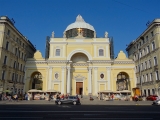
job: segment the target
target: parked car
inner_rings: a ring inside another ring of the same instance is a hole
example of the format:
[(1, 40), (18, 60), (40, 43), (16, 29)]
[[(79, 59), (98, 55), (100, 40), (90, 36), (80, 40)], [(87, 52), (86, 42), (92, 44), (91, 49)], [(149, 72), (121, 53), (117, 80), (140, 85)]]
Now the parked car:
[(159, 96), (155, 95), (150, 95), (145, 99), (147, 100), (151, 100), (152, 101), (157, 100), (157, 97)]
[(160, 105), (160, 99), (153, 101), (153, 104), (151, 105)]
[(71, 104), (75, 105), (80, 104), (80, 99), (78, 97), (74, 96), (70, 96), (67, 98), (61, 99), (57, 99), (55, 100), (55, 104), (61, 105), (62, 104)]

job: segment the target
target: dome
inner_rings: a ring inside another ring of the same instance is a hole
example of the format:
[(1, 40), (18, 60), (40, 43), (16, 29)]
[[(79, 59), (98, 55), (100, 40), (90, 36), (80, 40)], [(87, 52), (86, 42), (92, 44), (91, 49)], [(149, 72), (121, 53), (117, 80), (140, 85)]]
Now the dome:
[(78, 15), (75, 22), (67, 26), (66, 30), (64, 31), (66, 31), (76, 28), (85, 28), (91, 30), (95, 32), (95, 30), (93, 26), (85, 22), (81, 15)]

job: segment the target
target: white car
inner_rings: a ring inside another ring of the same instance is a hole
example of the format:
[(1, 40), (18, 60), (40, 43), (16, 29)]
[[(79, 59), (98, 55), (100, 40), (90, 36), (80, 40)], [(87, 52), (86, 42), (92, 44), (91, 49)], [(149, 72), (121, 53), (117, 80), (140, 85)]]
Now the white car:
[(153, 101), (153, 104), (151, 105), (160, 105), (160, 99)]

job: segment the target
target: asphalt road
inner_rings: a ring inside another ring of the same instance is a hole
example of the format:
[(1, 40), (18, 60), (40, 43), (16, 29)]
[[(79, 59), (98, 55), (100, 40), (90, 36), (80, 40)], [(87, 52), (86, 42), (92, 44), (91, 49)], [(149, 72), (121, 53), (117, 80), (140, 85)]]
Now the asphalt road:
[(119, 106), (113, 105), (115, 106), (109, 105), (60, 105), (51, 104), (45, 105), (47, 104), (41, 105), (23, 105), (13, 104), (9, 105), (5, 104), (4, 105), (0, 105), (0, 120), (160, 120), (160, 106), (154, 106), (134, 105), (122, 105), (124, 106), (117, 105)]

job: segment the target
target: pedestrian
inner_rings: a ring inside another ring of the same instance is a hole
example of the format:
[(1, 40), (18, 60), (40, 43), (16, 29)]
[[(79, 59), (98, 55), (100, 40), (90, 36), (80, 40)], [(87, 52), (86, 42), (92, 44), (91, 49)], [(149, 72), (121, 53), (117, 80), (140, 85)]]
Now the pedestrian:
[(114, 94), (112, 94), (111, 96), (112, 102), (114, 98)]
[(25, 91), (25, 99), (27, 102), (28, 98), (28, 95)]

